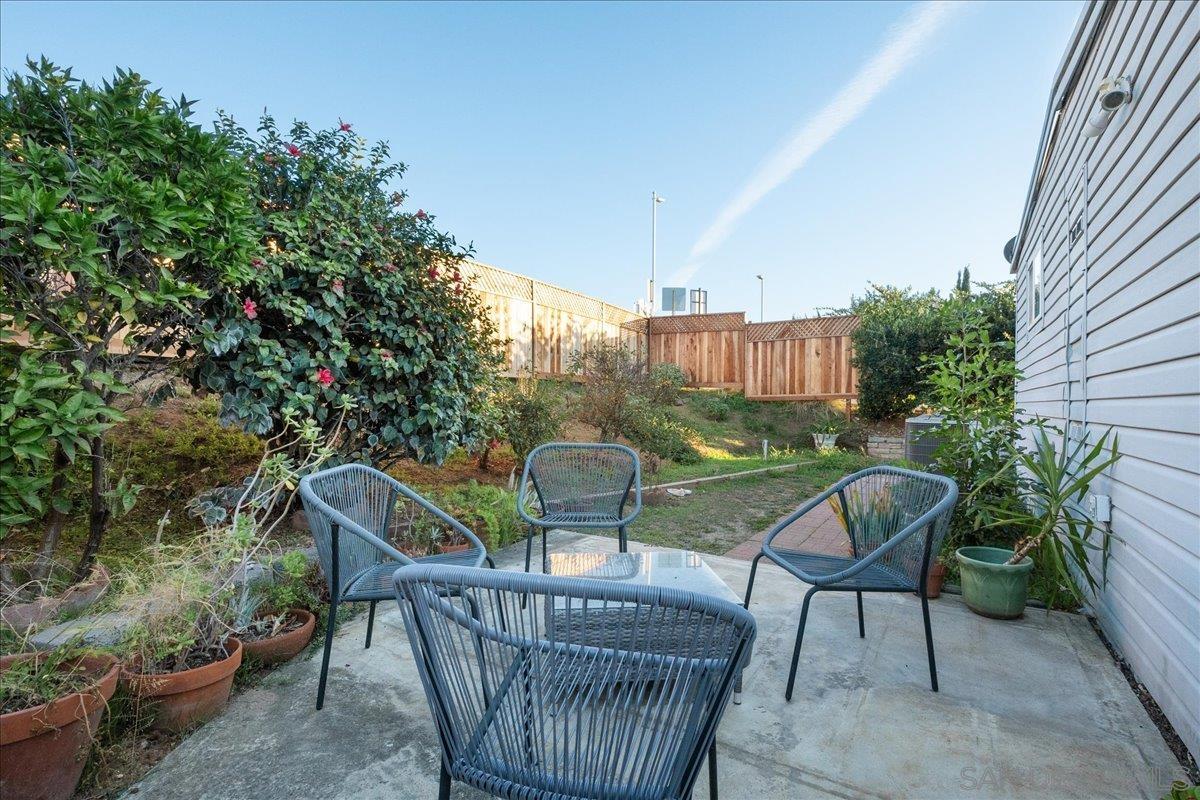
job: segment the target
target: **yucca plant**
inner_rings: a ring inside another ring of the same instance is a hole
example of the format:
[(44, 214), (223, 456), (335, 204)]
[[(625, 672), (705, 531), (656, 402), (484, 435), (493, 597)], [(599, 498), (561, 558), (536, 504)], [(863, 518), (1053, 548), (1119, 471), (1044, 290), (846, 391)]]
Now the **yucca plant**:
[[(1095, 595), (1105, 585), (1112, 533), (1094, 522), (1080, 508), (1093, 480), (1119, 460), (1118, 436), (1110, 430), (1102, 434), (1095, 443), (1065, 441), (1060, 449), (1051, 434), (1054, 429), (1038, 418), (1033, 425), (1033, 448), (1020, 450), (1012, 457), (1012, 464), (1019, 468), (1018, 491), (1022, 504), (993, 508), (995, 516), (991, 526), (1010, 526), (1025, 533), (1017, 542), (1008, 564), (1019, 564), (1028, 554), (1036, 560), (1051, 582), (1048, 605), (1055, 608), (1064, 597), (1081, 605), (1085, 598), (1076, 577), (1082, 578), (1091, 594)], [(1100, 555), (1100, 572), (1096, 574), (1092, 554)]]

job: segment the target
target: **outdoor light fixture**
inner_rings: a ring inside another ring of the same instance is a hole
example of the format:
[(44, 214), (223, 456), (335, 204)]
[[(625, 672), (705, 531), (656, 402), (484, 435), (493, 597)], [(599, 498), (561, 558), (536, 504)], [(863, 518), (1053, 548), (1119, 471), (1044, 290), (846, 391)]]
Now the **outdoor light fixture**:
[(648, 301), (649, 315), (654, 316), (654, 300), (656, 284), (656, 228), (657, 206), (664, 202), (665, 198), (652, 191), (652, 233), (651, 272), (649, 284)]
[(1098, 107), (1094, 114), (1088, 119), (1084, 126), (1083, 133), (1085, 137), (1092, 138), (1100, 136), (1120, 108), (1132, 100), (1132, 86), (1129, 78), (1124, 76), (1117, 78), (1106, 78), (1097, 85), (1095, 102)]

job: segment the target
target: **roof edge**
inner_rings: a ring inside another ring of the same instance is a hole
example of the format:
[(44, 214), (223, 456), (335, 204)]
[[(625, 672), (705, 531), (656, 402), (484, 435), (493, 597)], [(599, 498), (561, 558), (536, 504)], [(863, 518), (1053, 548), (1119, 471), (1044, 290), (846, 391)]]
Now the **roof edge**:
[(1027, 230), (1040, 187), (1039, 176), (1043, 162), (1048, 156), (1048, 149), (1054, 146), (1054, 117), (1065, 102), (1080, 77), (1081, 65), (1094, 48), (1098, 32), (1108, 18), (1115, 0), (1088, 0), (1078, 19), (1065, 52), (1056, 73), (1044, 116), (1042, 132), (1017, 233), (1013, 239), (1012, 258), (1010, 262), (1010, 274), (1015, 274), (1022, 251)]

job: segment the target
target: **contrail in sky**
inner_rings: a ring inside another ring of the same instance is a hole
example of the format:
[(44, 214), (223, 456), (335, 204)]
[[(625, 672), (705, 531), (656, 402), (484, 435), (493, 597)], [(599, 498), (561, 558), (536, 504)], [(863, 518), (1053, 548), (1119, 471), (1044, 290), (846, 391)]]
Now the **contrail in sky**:
[(694, 243), (685, 265), (673, 274), (669, 285), (685, 286), (701, 266), (702, 260), (726, 240), (739, 220), (750, 211), (769, 193), (787, 180), (827, 143), (863, 112), (876, 96), (918, 56), (923, 48), (962, 4), (940, 0), (930, 0), (913, 7), (890, 31), (882, 47), (833, 98), (830, 102), (808, 119), (767, 157), (736, 195), (725, 205), (712, 223)]

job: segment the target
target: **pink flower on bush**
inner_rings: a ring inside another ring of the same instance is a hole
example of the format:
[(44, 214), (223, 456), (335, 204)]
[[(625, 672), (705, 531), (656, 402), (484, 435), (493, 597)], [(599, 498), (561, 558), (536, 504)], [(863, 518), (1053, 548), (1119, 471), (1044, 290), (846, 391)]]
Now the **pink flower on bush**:
[(352, 127), (350, 123), (345, 122), (341, 122), (339, 127), (342, 132), (350, 132)]
[(385, 349), (381, 349), (379, 352), (381, 360), (386, 361), (392, 361), (394, 357), (392, 351)]
[(288, 153), (292, 156), (298, 158), (303, 154), (299, 147), (294, 144), (288, 144), (286, 148)]
[(415, 215), (416, 219), (423, 221), (427, 219), (428, 217), (427, 213), (422, 209), (418, 209)]
[(253, 300), (246, 298), (243, 303), (243, 309), (246, 317), (252, 320), (257, 317), (257, 305)]
[(500, 443), (498, 439), (493, 438), (489, 441), (488, 445), (489, 449), (496, 449)]
[(463, 294), (463, 287), (461, 283), (455, 285), (454, 291), (455, 295), (459, 295)]
[(390, 273), (394, 273), (398, 271), (398, 267), (393, 263), (389, 262), (384, 264), (382, 268), (385, 272)]
[(431, 280), (437, 280), (439, 276), (439, 272), (436, 267), (430, 267), (428, 270), (428, 275)]
[(333, 373), (328, 368), (322, 367), (315, 372), (315, 380), (323, 386), (327, 387), (333, 384), (334, 380)]
[(344, 282), (342, 278), (337, 278), (332, 281), (332, 288), (334, 292), (340, 295), (343, 291), (344, 287)]
[(256, 268), (260, 269), (265, 266), (265, 262), (260, 258), (252, 258), (251, 265)]

